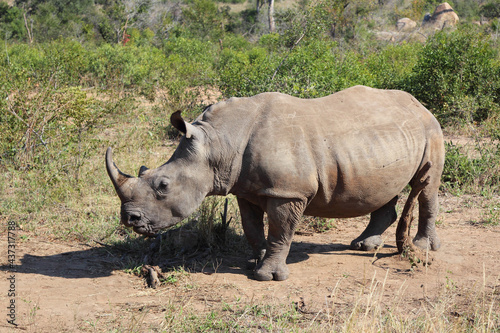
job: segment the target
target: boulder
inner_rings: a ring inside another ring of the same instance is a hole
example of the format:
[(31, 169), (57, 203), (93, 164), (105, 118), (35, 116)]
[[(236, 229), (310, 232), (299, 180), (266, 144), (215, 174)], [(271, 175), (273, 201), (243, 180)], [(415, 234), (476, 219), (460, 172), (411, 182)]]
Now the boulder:
[(395, 42), (397, 34), (396, 32), (378, 31), (376, 31), (375, 34), (375, 38), (380, 41), (386, 41)]
[(430, 18), (426, 17), (423, 22), (423, 26), (430, 26), (436, 29), (441, 29), (445, 27), (450, 27), (454, 26), (458, 23), (459, 19), (458, 15), (455, 12), (451, 6), (446, 2), (437, 6), (434, 12)]
[(396, 27), (398, 31), (409, 31), (414, 29), (415, 27), (416, 29), (417, 24), (416, 22), (408, 18), (401, 18), (403, 19), (399, 19), (396, 24)]

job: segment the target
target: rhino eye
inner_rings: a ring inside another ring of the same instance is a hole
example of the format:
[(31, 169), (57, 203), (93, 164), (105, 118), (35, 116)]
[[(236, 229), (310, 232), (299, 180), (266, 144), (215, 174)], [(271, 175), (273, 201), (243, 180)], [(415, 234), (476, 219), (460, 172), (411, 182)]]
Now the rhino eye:
[(167, 191), (168, 187), (168, 181), (164, 180), (163, 180), (161, 181), (160, 181), (157, 187), (157, 190), (158, 194), (163, 195), (165, 195)]

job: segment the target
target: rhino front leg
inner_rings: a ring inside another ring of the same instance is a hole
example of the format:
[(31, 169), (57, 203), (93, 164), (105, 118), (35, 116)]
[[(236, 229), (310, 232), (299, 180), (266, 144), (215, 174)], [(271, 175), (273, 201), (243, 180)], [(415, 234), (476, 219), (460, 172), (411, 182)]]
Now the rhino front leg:
[(379, 247), (382, 243), (381, 235), (390, 225), (396, 221), (397, 215), (395, 207), (397, 203), (398, 195), (387, 204), (375, 211), (371, 213), (370, 222), (362, 234), (352, 241), (350, 247), (355, 250), (369, 251)]
[(260, 262), (264, 257), (266, 249), (266, 243), (263, 219), (264, 211), (258, 206), (253, 204), (246, 200), (241, 198), (237, 198), (241, 216), (243, 229), (248, 242), (253, 251), (253, 255), (250, 261), (253, 262), (251, 269), (255, 268), (256, 263)]
[(255, 279), (262, 281), (275, 280), (279, 281), (288, 279), (289, 271), (286, 265), (286, 259), (288, 255), (294, 232), (298, 224), (306, 206), (305, 201), (296, 199), (269, 198), (267, 201), (267, 213), (269, 221), (269, 227), (267, 244), (267, 248), (264, 259), (260, 262), (255, 271)]

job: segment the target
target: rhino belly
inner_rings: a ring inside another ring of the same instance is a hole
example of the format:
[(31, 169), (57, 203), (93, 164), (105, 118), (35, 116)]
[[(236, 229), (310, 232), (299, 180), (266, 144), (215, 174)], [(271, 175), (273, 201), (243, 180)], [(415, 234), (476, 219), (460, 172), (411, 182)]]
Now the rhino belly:
[(345, 218), (361, 216), (368, 214), (382, 207), (390, 201), (401, 192), (411, 179), (410, 174), (401, 181), (398, 181), (391, 177), (385, 179), (378, 179), (377, 181), (369, 180), (364, 180), (357, 184), (351, 184), (350, 186), (342, 188), (341, 186), (336, 189), (334, 195), (328, 198), (320, 195), (315, 196), (308, 205), (304, 213), (306, 215), (334, 218)]
[(318, 168), (319, 180), (316, 194), (311, 200), (305, 212), (306, 215), (329, 217), (352, 217), (364, 215), (373, 212), (386, 204), (401, 192), (413, 177), (421, 163), (425, 147), (425, 140), (420, 133), (412, 134), (397, 131), (388, 136), (379, 135), (357, 136), (357, 138), (346, 138), (345, 142), (352, 142), (343, 146), (337, 146), (332, 153), (331, 163), (325, 163)]

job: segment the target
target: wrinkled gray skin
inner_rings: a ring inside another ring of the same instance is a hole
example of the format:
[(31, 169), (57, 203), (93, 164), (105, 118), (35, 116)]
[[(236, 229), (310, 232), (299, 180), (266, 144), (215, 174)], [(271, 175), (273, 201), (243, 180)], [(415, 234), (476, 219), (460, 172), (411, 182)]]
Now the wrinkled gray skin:
[[(418, 231), (413, 241), (418, 247), (436, 250), (441, 246), (435, 230), (435, 221), (438, 210), (438, 189), (444, 162), (444, 144), (440, 126), (431, 113), (409, 94), (401, 91), (388, 91), (356, 86), (323, 98), (306, 100), (278, 93), (264, 93), (248, 98), (233, 98), (211, 106), (191, 124), (184, 121), (178, 112), (171, 116), (172, 125), (185, 134), (169, 161), (158, 168), (149, 170), (142, 167), (138, 179), (121, 173), (112, 162), (111, 149), (107, 150), (106, 159), (108, 172), (122, 201), (121, 215), (123, 224), (133, 227), (136, 232), (149, 235), (175, 224), (195, 211), (207, 195), (237, 195), (245, 235), (258, 260), (254, 276), (259, 280), (286, 280), (290, 272), (285, 263), (295, 229), (302, 215), (336, 218), (356, 217), (370, 213), (372, 218), (363, 233), (350, 244), (353, 249), (372, 250), (381, 244), (381, 234), (397, 219), (395, 207), (398, 195), (407, 184), (411, 185), (417, 172), (426, 162), (431, 161), (430, 182), (419, 196), (419, 220)], [(263, 216), (265, 212), (268, 216), (269, 228), (267, 241), (264, 234)]]

